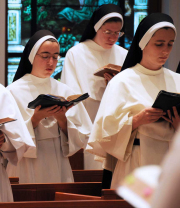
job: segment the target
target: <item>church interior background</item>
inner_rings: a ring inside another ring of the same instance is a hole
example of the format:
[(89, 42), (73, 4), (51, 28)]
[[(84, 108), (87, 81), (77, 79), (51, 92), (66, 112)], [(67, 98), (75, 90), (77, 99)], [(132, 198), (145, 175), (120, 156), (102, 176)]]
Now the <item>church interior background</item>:
[(52, 31), (55, 35), (59, 42), (61, 47), (60, 50), (61, 59), (59, 60), (55, 71), (52, 75), (55, 79), (60, 79), (60, 76), (64, 61), (64, 58), (68, 49), (79, 43), (82, 34), (91, 16), (95, 9), (103, 4), (108, 4), (110, 3), (118, 5), (123, 9), (124, 15), (124, 20), (125, 24), (123, 28), (125, 35), (118, 40), (117, 44), (118, 44), (128, 49), (130, 47), (132, 39), (138, 25), (143, 18), (148, 15), (148, 10), (149, 4), (148, 0), (67, 0), (8, 0), (7, 31), (8, 51), (7, 84), (11, 84), (16, 71), (25, 45), (29, 39), (37, 30), (44, 29)]

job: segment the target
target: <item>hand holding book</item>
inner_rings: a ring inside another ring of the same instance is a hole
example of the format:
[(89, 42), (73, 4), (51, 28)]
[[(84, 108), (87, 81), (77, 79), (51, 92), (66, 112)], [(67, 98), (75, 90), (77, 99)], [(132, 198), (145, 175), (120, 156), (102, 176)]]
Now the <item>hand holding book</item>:
[(41, 94), (34, 100), (28, 104), (28, 108), (34, 109), (38, 106), (41, 105), (41, 109), (44, 108), (50, 107), (55, 105), (59, 106), (63, 106), (68, 107), (72, 105), (75, 105), (84, 100), (88, 98), (89, 97), (88, 93), (86, 93), (82, 95), (72, 95), (68, 97), (65, 99), (64, 97), (52, 95), (50, 94)]
[(28, 108), (35, 109), (34, 113), (31, 119), (33, 126), (33, 128), (36, 128), (40, 121), (41, 120), (48, 117), (53, 116), (60, 122), (58, 123), (64, 123), (62, 117), (64, 115), (61, 115), (64, 110), (65, 107), (66, 111), (72, 106), (77, 104), (83, 100), (88, 98), (89, 97), (88, 93), (86, 93), (82, 95), (73, 95), (69, 96), (66, 100), (64, 97), (47, 94), (41, 94), (34, 100), (28, 104)]
[(171, 110), (167, 110), (167, 113), (169, 118), (168, 118), (164, 116), (161, 118), (165, 118), (163, 119), (167, 121), (170, 123), (171, 123), (171, 124), (174, 128), (176, 131), (178, 129), (180, 122), (180, 117), (178, 113), (177, 108), (174, 106), (172, 107), (174, 116), (173, 117), (170, 111)]
[[(154, 108), (162, 109), (167, 114), (162, 118), (157, 121), (161, 121), (165, 119), (165, 120), (169, 121), (168, 119), (172, 120), (172, 118), (176, 118), (174, 117), (180, 114), (180, 94), (176, 93), (166, 92), (168, 91), (161, 90), (158, 94), (154, 103), (152, 106)], [(177, 108), (172, 108), (175, 107)]]
[(106, 65), (102, 67), (101, 68), (96, 70), (94, 74), (95, 76), (104, 77), (104, 74), (107, 73), (111, 75), (112, 76), (113, 76), (117, 74), (121, 71), (121, 66), (116, 65), (112, 64), (107, 64), (109, 65)]

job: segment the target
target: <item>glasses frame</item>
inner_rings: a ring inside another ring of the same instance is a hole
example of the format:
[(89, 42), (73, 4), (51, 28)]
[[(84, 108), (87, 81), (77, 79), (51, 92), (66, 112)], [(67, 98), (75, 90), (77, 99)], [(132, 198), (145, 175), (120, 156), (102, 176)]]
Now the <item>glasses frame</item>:
[[(103, 33), (106, 35), (110, 36), (115, 35), (117, 37), (118, 35), (118, 38), (123, 36), (124, 34), (124, 32), (119, 31), (121, 32), (113, 32), (108, 30), (104, 30)], [(115, 34), (118, 33), (120, 34)]]
[(47, 57), (43, 57), (42, 54), (35, 54), (38, 55), (44, 60), (47, 61), (49, 61), (51, 57), (52, 57), (54, 61), (58, 61), (61, 57), (59, 54), (57, 58), (54, 57), (54, 55), (51, 55), (47, 54)]

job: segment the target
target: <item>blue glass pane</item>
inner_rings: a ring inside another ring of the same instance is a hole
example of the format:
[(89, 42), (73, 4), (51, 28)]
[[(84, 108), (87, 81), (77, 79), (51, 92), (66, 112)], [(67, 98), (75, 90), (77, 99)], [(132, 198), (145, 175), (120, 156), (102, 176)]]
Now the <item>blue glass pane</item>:
[(8, 25), (7, 29), (8, 39), (8, 52), (11, 53), (22, 53), (23, 50), (25, 45), (29, 39), (31, 34), (31, 7), (28, 5), (31, 5), (31, 0), (8, 0), (8, 14), (7, 19)]
[(20, 61), (20, 57), (16, 58), (8, 58), (8, 74), (7, 85), (11, 84), (12, 82), (17, 69)]
[(125, 16), (124, 20), (125, 24), (124, 30), (125, 34), (124, 43), (124, 47), (127, 49), (129, 49), (130, 46), (135, 32), (137, 28), (137, 27), (142, 19), (146, 16), (147, 16), (148, 12), (148, 0), (125, 0)]

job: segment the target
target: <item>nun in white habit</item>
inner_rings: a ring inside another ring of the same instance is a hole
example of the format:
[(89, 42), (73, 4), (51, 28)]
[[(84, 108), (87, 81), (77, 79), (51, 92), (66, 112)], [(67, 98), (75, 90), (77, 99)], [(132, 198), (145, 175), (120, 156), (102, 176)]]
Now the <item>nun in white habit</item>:
[[(163, 67), (172, 49), (176, 34), (176, 29), (170, 16), (160, 13), (155, 13), (144, 18), (138, 27), (134, 38), (121, 72), (111, 80), (107, 87), (101, 102), (93, 127), (88, 144), (87, 150), (96, 155), (106, 158), (108, 153), (109, 154), (119, 159), (115, 167), (111, 184), (111, 188), (116, 188), (118, 182), (135, 169), (140, 166), (152, 164), (160, 164), (171, 143), (177, 124), (176, 118), (172, 123), (168, 118), (168, 121), (156, 122), (160, 117), (164, 117), (166, 113), (159, 109), (152, 108), (155, 99), (160, 90), (164, 90), (172, 92), (180, 92), (180, 75)], [(112, 164), (106, 162), (105, 167), (113, 169)]]
[(0, 202), (11, 202), (13, 201), (13, 197), (9, 179), (4, 166), (4, 160), (5, 158), (11, 163), (16, 166), (19, 160), (20, 161), (24, 154), (24, 157), (29, 157), (33, 158), (35, 155), (36, 150), (35, 145), (32, 139), (31, 138), (23, 119), (15, 101), (13, 97), (8, 90), (1, 85), (0, 86), (0, 119), (6, 118), (8, 117), (13, 119), (17, 119), (15, 121), (3, 124), (0, 125)]
[[(35, 110), (27, 108), (28, 103), (35, 99), (40, 94), (51, 94), (64, 97), (66, 98), (74, 93), (69, 87), (50, 77), (54, 71), (59, 57), (60, 46), (52, 33), (46, 30), (40, 30), (33, 35), (26, 46), (17, 71), (15, 75), (14, 82), (10, 85), (7, 88), (13, 95), (18, 105), (32, 138), (37, 146), (37, 154), (35, 159), (27, 158), (23, 158), (19, 164), (18, 168), (18, 172), (20, 183), (43, 183), (66, 182), (73, 182), (73, 176), (68, 157), (74, 154), (81, 148), (86, 146), (88, 137), (90, 133), (91, 125), (92, 124), (86, 111), (82, 103), (80, 103), (70, 109), (66, 109), (65, 107), (53, 106), (45, 109), (41, 109), (41, 106), (37, 106)], [(9, 174), (12, 168), (8, 167)]]
[[(112, 4), (106, 4), (99, 7), (93, 14), (82, 36), (80, 43), (69, 50), (66, 55), (61, 77), (61, 81), (69, 86), (73, 88), (76, 93), (81, 93), (88, 92), (90, 96), (87, 100), (83, 102), (84, 105), (93, 123), (97, 113), (102, 97), (106, 87), (106, 81), (109, 81), (112, 77), (111, 75), (106, 73), (103, 78), (99, 77), (93, 75), (96, 70), (110, 63), (122, 66), (127, 53), (127, 50), (115, 44), (119, 37), (123, 35), (123, 32), (121, 32), (123, 25), (123, 19), (122, 12), (119, 6)], [(102, 163), (94, 161), (94, 156), (89, 154), (85, 153), (85, 158), (84, 169), (102, 169)]]

